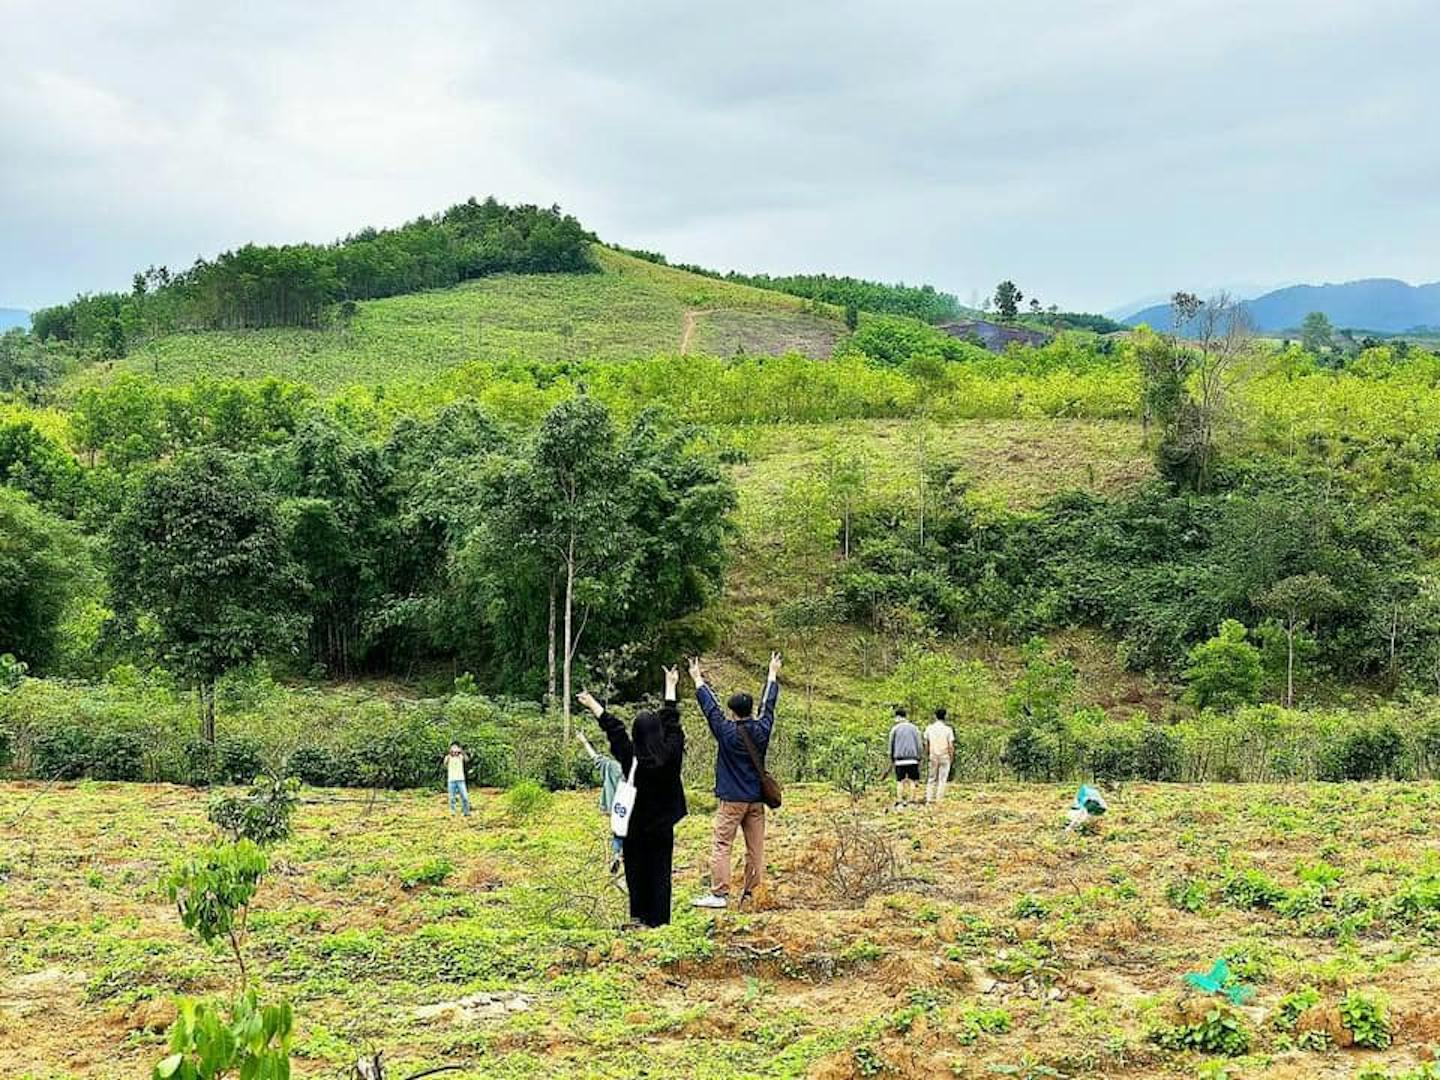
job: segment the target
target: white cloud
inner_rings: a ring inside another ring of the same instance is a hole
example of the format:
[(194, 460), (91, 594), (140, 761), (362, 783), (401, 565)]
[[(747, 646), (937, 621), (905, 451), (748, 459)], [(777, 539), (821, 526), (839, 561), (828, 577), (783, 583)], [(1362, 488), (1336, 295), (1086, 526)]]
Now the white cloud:
[(176, 3), (46, 5), (32, 0), (0, 3), (0, 304), (56, 302), (77, 290), (123, 286), (131, 269), (153, 262), (176, 264), (249, 240), (328, 239), (365, 224), (390, 224), (474, 194), (565, 205), (606, 237), (700, 263), (761, 270), (820, 269), (935, 283), (966, 295), (1007, 275), (1042, 299), (1095, 308), (1195, 281), (1333, 279), (1379, 273), (1433, 279), (1440, 220), (1428, 197), (1440, 150), (1429, 134), (1440, 95), (1435, 69), (1440, 17), (1426, 0), (1080, 0), (1074, 3), (829, 3), (696, 5), (676, 2), (362, 2), (297, 5), (261, 0), (214, 11)]

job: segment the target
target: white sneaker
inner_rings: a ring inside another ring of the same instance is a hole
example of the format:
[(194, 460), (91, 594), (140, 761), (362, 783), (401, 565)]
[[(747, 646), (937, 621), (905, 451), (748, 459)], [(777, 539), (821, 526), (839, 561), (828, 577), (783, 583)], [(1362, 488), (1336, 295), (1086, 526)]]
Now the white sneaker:
[(714, 909), (724, 909), (728, 907), (728, 902), (727, 897), (711, 893), (696, 899), (692, 901), (692, 906), (699, 908)]

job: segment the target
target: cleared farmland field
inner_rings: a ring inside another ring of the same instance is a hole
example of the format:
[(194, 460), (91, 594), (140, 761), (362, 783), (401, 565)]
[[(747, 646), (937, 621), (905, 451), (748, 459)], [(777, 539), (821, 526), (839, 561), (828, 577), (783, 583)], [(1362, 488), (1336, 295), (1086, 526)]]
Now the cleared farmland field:
[[(1112, 792), (1111, 812), (1095, 836), (1061, 832), (1069, 790), (1056, 786), (957, 786), (940, 809), (891, 812), (878, 793), (856, 802), (824, 788), (794, 788), (772, 821), (768, 881), (752, 910), (702, 917), (685, 906), (701, 889), (708, 838), (707, 800), (698, 794), (677, 838), (675, 924), (657, 931), (620, 932), (624, 899), (604, 876), (602, 826), (590, 793), (565, 794), (523, 815), (499, 794), (480, 793), (469, 823), (447, 817), (440, 793), (362, 795), (307, 789), (293, 838), (274, 848), (243, 945), (265, 997), (287, 996), (297, 1008), (297, 1075), (339, 1077), (360, 1052), (382, 1048), (396, 1075), (457, 1063), (462, 1077), (867, 1076), (1196, 1077), (1354, 1077), (1366, 1068), (1412, 1067), (1440, 1034), (1439, 869), (1432, 845), (1440, 791), (1435, 785), (1177, 786), (1135, 784)], [(140, 1077), (163, 1055), (172, 995), (226, 991), (236, 974), (227, 954), (188, 937), (154, 881), (180, 852), (211, 837), (204, 793), (176, 787), (86, 783), (0, 786), (0, 1075), (35, 1079)], [(1223, 958), (1249, 995), (1239, 1006), (1186, 987), (1183, 977)], [(1218, 1039), (1211, 1013), (1233, 1022), (1226, 1053), (1176, 1048)], [(1384, 1038), (1355, 1020), (1358, 1001), (1377, 1007)]]

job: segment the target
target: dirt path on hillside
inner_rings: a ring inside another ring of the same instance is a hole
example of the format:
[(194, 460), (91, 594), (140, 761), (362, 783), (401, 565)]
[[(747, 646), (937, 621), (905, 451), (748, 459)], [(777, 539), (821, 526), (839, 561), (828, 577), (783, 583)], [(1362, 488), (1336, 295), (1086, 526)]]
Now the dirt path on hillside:
[(682, 336), (678, 352), (682, 355), (688, 354), (698, 317), (700, 313), (698, 310), (687, 310), (684, 317)]

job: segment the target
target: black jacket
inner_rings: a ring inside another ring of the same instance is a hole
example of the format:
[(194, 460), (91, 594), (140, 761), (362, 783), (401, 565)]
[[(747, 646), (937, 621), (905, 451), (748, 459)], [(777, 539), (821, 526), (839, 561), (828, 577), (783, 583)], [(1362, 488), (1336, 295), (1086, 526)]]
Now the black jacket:
[(638, 751), (639, 762), (634, 781), (637, 789), (636, 803), (631, 815), (630, 832), (644, 832), (671, 827), (687, 815), (687, 806), (681, 775), (685, 738), (676, 701), (664, 702), (658, 713), (644, 712), (637, 714), (634, 739), (623, 723), (606, 710), (598, 720), (607, 737), (612, 754), (627, 778)]

